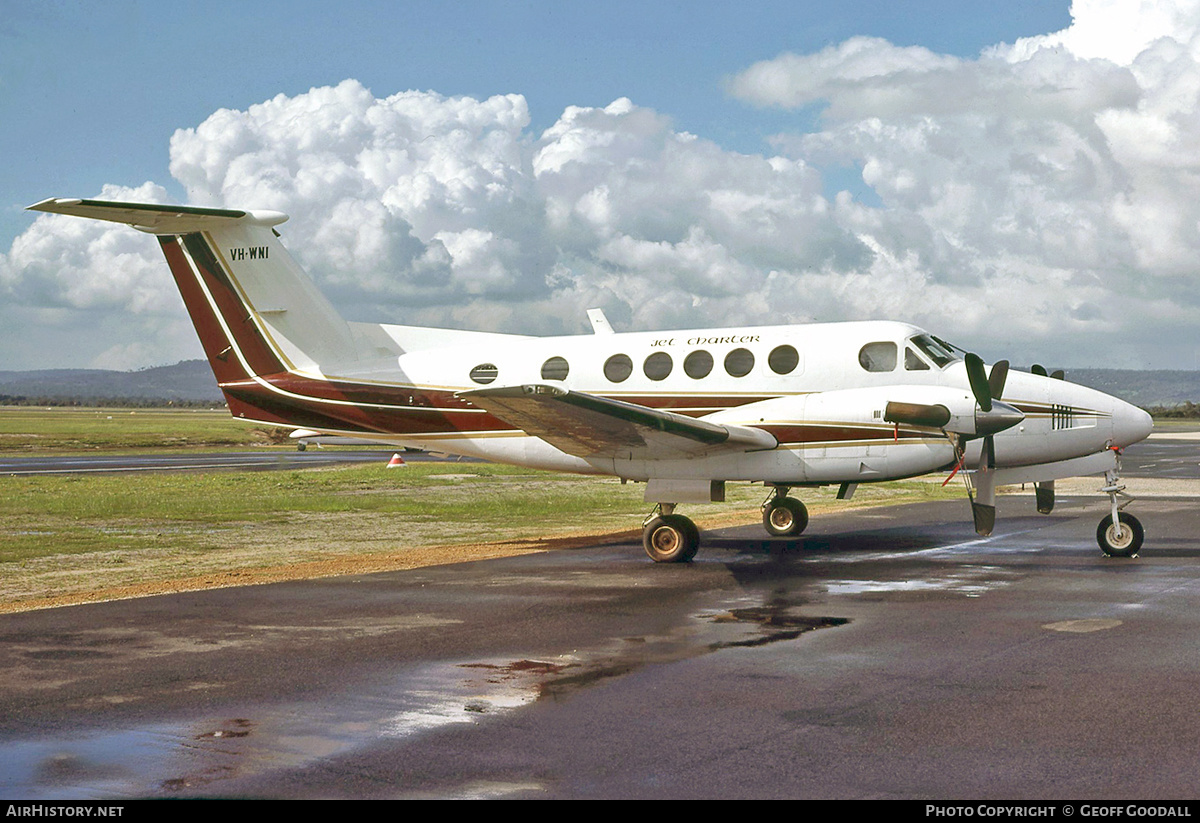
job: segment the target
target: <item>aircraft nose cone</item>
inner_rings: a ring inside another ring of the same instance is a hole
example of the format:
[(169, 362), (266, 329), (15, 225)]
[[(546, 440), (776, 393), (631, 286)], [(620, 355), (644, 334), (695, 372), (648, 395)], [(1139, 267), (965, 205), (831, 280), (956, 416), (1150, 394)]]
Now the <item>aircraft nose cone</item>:
[(1144, 440), (1151, 432), (1153, 428), (1152, 418), (1146, 411), (1127, 403), (1122, 402), (1114, 409), (1113, 420), (1113, 441), (1115, 445), (1122, 448)]

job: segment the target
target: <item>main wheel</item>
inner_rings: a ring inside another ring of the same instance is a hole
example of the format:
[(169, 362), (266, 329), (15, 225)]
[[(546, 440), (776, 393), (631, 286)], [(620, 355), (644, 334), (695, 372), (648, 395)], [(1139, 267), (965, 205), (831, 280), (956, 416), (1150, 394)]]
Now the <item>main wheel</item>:
[(1111, 514), (1106, 516), (1100, 523), (1097, 530), (1097, 541), (1105, 555), (1119, 557), (1136, 557), (1141, 547), (1144, 539), (1144, 530), (1135, 516), (1121, 512), (1119, 516), (1119, 520), (1121, 532), (1118, 537)]
[(796, 536), (802, 533), (808, 525), (809, 518), (807, 510), (803, 503), (797, 499), (787, 496), (774, 498), (763, 510), (763, 524), (768, 534), (778, 537)]
[(699, 547), (699, 531), (691, 520), (681, 515), (672, 514), (655, 517), (647, 524), (643, 533), (643, 545), (649, 557), (656, 562), (687, 562), (693, 559)]

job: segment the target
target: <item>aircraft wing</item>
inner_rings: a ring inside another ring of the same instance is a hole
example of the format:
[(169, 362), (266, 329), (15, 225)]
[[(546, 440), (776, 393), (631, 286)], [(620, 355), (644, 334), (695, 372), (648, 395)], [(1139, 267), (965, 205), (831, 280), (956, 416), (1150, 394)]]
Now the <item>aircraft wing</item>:
[(545, 440), (566, 453), (581, 457), (632, 457), (644, 459), (676, 458), (724, 449), (740, 452), (773, 449), (778, 443), (772, 434), (757, 428), (717, 424), (675, 413), (546, 384), (529, 384), (464, 391), (456, 394), (530, 434)]

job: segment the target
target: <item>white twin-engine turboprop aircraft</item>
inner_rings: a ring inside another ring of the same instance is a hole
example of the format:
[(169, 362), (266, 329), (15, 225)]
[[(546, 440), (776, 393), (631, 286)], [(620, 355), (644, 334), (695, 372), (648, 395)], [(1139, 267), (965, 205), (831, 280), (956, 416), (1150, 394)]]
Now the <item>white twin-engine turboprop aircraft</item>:
[(836, 484), (847, 499), (858, 484), (964, 469), (977, 532), (991, 534), (996, 485), (1033, 482), (1039, 512), (1052, 510), (1055, 478), (1104, 473), (1111, 506), (1098, 528), (1098, 542), (1107, 555), (1134, 556), (1144, 535), (1138, 520), (1120, 510), (1119, 451), (1147, 437), (1153, 425), (1147, 413), (1119, 399), (1070, 383), (1035, 366), (1032, 373), (1010, 371), (1004, 360), (985, 370), (982, 361), (915, 327), (898, 322), (861, 322), (615, 334), (600, 311), (590, 311), (594, 334), (547, 338), (344, 321), (290, 257), (272, 228), (288, 219), (283, 213), (49, 198), (30, 209), (123, 223), (157, 236), (233, 416), (317, 434), (355, 437), (553, 470), (610, 475), (645, 483), (645, 501), (656, 505), (644, 526), (644, 548), (656, 562), (689, 561), (699, 548), (698, 528), (674, 509), (681, 503), (723, 501), (725, 482), (759, 482), (772, 490), (763, 507), (763, 525), (772, 536), (798, 535), (807, 526), (807, 511), (790, 489)]

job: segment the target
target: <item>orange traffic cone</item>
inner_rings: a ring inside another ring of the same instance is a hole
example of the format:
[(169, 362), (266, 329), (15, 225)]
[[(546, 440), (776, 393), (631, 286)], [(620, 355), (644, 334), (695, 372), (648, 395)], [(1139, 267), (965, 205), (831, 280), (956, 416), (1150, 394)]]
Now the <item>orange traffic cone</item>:
[(399, 453), (395, 453), (387, 465), (387, 468), (402, 467), (406, 465), (405, 461), (401, 457)]

